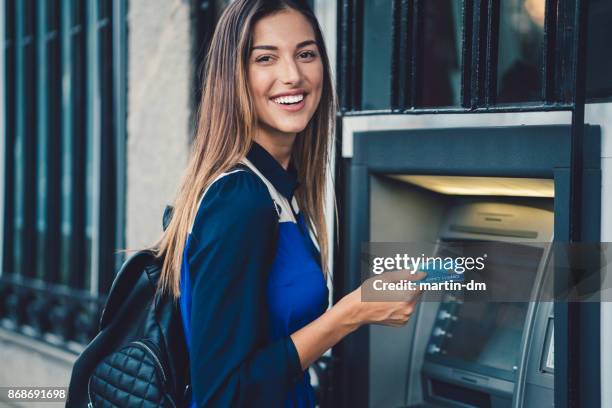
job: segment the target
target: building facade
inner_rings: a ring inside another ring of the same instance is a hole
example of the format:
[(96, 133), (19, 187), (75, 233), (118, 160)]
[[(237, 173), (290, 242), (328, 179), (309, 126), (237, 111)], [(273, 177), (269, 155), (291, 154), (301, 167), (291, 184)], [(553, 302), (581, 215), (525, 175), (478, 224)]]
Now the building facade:
[[(155, 242), (161, 232), (162, 209), (172, 201), (189, 152), (201, 80), (201, 61), (216, 20), (228, 0), (0, 0), (0, 43), (5, 44), (0, 57), (0, 129), (0, 215), (0, 340), (3, 360), (0, 385), (66, 385), (72, 360), (96, 332), (97, 319), (115, 272), (127, 255), (117, 249), (137, 249)], [(598, 193), (600, 242), (612, 241), (612, 96), (612, 61), (609, 43), (612, 6), (604, 0), (510, 0), (502, 2), (479, 0), (316, 0), (311, 2), (322, 26), (336, 78), (339, 106), (334, 183), (340, 211), (340, 246), (332, 252), (334, 298), (343, 296), (357, 283), (349, 270), (354, 254), (349, 237), (355, 232), (351, 168), (358, 138), (374, 132), (567, 125), (573, 137), (580, 138), (583, 123), (597, 125), (601, 132), (601, 181)], [(603, 385), (612, 382), (612, 354), (604, 346), (612, 341), (612, 308), (604, 301), (593, 308), (580, 307), (563, 317), (568, 325), (574, 324), (572, 313), (597, 321), (590, 334), (596, 337), (594, 344), (577, 337), (578, 349), (559, 349), (569, 373), (557, 375), (558, 387), (571, 379), (572, 353), (596, 345), (596, 354), (581, 354), (598, 361), (595, 378), (601, 406), (612, 407), (612, 390)], [(353, 406), (352, 393), (376, 407), (374, 381), (351, 374), (351, 360), (370, 334), (361, 333), (334, 349), (333, 377), (327, 385), (333, 406)], [(556, 391), (556, 403), (575, 398)], [(577, 391), (581, 398), (593, 389), (586, 385)], [(398, 390), (394, 404), (408, 404)], [(568, 213), (580, 214), (573, 206)]]

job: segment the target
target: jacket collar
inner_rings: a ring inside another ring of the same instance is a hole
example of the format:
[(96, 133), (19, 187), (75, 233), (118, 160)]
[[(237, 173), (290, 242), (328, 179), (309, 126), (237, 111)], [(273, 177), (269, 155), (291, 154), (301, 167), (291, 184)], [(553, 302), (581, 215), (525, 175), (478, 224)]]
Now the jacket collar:
[(278, 192), (279, 192), (291, 202), (295, 189), (299, 186), (297, 179), (297, 171), (292, 161), (290, 161), (287, 171), (282, 167), (270, 153), (269, 153), (260, 145), (254, 140), (246, 158), (269, 180)]

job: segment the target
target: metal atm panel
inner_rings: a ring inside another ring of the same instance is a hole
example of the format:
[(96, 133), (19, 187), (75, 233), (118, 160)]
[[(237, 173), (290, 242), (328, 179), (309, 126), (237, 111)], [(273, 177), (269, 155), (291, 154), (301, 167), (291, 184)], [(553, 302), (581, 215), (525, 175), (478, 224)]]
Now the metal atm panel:
[[(521, 364), (528, 349), (525, 344), (531, 341), (529, 323), (537, 312), (537, 305), (524, 302), (462, 303), (447, 293), (437, 308), (437, 313), (431, 325), (431, 333), (424, 351), (425, 355), (421, 373), (424, 400), (435, 405), (463, 407), (510, 407), (516, 394)], [(512, 243), (513, 256), (519, 255), (521, 261), (517, 265), (511, 257), (495, 266), (490, 272), (525, 280), (522, 285), (538, 287), (544, 275), (542, 271), (546, 263), (544, 249), (537, 241), (550, 241), (552, 237), (553, 214), (551, 209), (541, 208), (515, 204), (480, 201), (453, 207), (447, 216), (440, 235), (440, 241), (458, 240), (501, 241)], [(536, 322), (533, 332), (538, 333), (542, 331)], [(520, 276), (513, 272), (520, 268), (523, 272)]]
[[(378, 207), (374, 191), (393, 190), (390, 182), (381, 180), (399, 175), (416, 176), (505, 178), (513, 181), (524, 179), (548, 179), (554, 183), (554, 211), (552, 215), (556, 240), (565, 241), (569, 235), (570, 128), (566, 126), (523, 126), (514, 127), (400, 130), (354, 132), (352, 156), (348, 164), (344, 200), (346, 207), (344, 229), (345, 242), (343, 246), (339, 271), (334, 282), (338, 296), (354, 289), (361, 283), (359, 271), (360, 251), (363, 241), (403, 241), (400, 219), (407, 219), (399, 206)], [(428, 391), (421, 376), (433, 371), (435, 362), (425, 361), (425, 352), (438, 306), (420, 307), (405, 330), (404, 342), (394, 341), (383, 327), (362, 327), (334, 348), (338, 364), (334, 372), (335, 406), (366, 407), (401, 406), (423, 404)], [(528, 351), (519, 365), (514, 382), (516, 391), (527, 398), (551, 389), (553, 384), (567, 387), (569, 352), (566, 342), (556, 343), (552, 350), (554, 374), (541, 369), (546, 339), (538, 339), (535, 330), (533, 336), (521, 338), (521, 348)], [(585, 237), (598, 238), (600, 177), (600, 132), (597, 126), (585, 126), (583, 153), (584, 173), (584, 193), (590, 198), (583, 206)], [(600, 388), (595, 373), (598, 369), (598, 346), (595, 342), (598, 318), (588, 305), (580, 306), (580, 316), (589, 334), (581, 332), (573, 337), (585, 338), (580, 353), (594, 373), (580, 373), (585, 378), (589, 378), (594, 394)], [(515, 226), (509, 237), (504, 237), (494, 229), (475, 230), (460, 224), (452, 228), (454, 234), (476, 234), (480, 240), (489, 235), (492, 240), (506, 239), (518, 241), (541, 240), (530, 230), (542, 228), (534, 224), (522, 226)], [(412, 186), (412, 193), (403, 193), (407, 201), (410, 195), (433, 198), (428, 209), (425, 199), (419, 204), (424, 214), (436, 209), (443, 219), (450, 208), (469, 203), (437, 193), (433, 196), (422, 187)], [(568, 321), (567, 310), (556, 304), (528, 307), (526, 319), (539, 326), (555, 313), (555, 322), (564, 328)], [(499, 382), (499, 387), (481, 386), (484, 380), (480, 377), (470, 378), (476, 390), (497, 389), (502, 393), (491, 393), (490, 404), (501, 406), (508, 403), (506, 378), (502, 375), (487, 375)], [(492, 201), (541, 209), (546, 209), (529, 199), (507, 196)], [(401, 348), (400, 358), (385, 357), (383, 347), (377, 349), (377, 344)], [(386, 226), (379, 225), (378, 234), (372, 226), (384, 220), (399, 237), (395, 238), (385, 235)], [(421, 217), (421, 223), (427, 223), (437, 235), (445, 226), (435, 227), (428, 217)], [(559, 338), (561, 332), (547, 329), (546, 338)], [(412, 236), (427, 234), (422, 227), (416, 226)], [(460, 368), (451, 366), (451, 375), (465, 375)], [(563, 402), (565, 392), (554, 392), (554, 399)], [(470, 202), (490, 201), (485, 196), (472, 197)], [(487, 377), (479, 372), (468, 369), (464, 372)], [(419, 386), (400, 380), (408, 377)], [(518, 407), (521, 401), (514, 399), (510, 403)], [(385, 201), (392, 204), (394, 200), (390, 195)], [(436, 383), (438, 395), (442, 384)], [(386, 381), (384, 377), (393, 377), (393, 381)], [(424, 372), (425, 365), (433, 369)], [(427, 333), (421, 337), (414, 333)], [(402, 365), (400, 359), (410, 363)]]

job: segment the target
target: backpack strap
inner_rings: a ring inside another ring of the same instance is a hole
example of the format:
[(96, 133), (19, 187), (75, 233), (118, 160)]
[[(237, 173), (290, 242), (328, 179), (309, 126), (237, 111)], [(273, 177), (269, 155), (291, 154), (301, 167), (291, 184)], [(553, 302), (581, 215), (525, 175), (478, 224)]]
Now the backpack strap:
[(289, 201), (281, 195), (267, 178), (257, 169), (255, 165), (246, 158), (245, 158), (240, 161), (250, 169), (253, 173), (259, 177), (266, 186), (275, 206), (279, 218), (279, 222), (297, 222), (291, 209)]
[[(281, 222), (291, 221), (296, 222), (295, 218), (287, 200), (283, 198), (274, 187), (252, 163), (248, 159), (244, 158), (235, 168), (219, 175), (209, 184), (202, 194), (198, 202), (198, 206), (195, 208), (199, 208), (206, 194), (213, 184), (224, 177), (241, 171), (249, 171), (258, 176), (267, 188), (274, 205), (278, 217), (278, 221)], [(193, 222), (188, 233), (191, 233), (194, 225)]]
[[(146, 268), (152, 265), (156, 265), (157, 261), (153, 252), (149, 250), (140, 250), (124, 262), (114, 279), (102, 312), (99, 323), (99, 330), (104, 329), (111, 321), (123, 304), (126, 297), (132, 292), (135, 285), (142, 275), (142, 271)], [(156, 286), (152, 284), (153, 291)]]

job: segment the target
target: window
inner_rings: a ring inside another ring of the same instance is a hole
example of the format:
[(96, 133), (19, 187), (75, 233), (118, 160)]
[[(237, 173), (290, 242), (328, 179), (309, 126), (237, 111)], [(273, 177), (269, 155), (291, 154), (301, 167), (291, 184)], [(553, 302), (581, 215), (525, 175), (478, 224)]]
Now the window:
[[(374, 111), (401, 112), (430, 111), (470, 111), (520, 109), (527, 105), (535, 110), (568, 109), (572, 100), (576, 57), (573, 51), (574, 32), (567, 29), (573, 25), (576, 8), (572, 0), (409, 0), (366, 1), (358, 0), (339, 0), (339, 54), (338, 81), (341, 110), (345, 112)], [(593, 7), (601, 9), (603, 14), (610, 10), (602, 2), (594, 1)], [(608, 54), (602, 50), (591, 56), (603, 62)], [(591, 68), (591, 77), (597, 76), (597, 68)], [(591, 14), (592, 22), (598, 17)], [(600, 24), (599, 32), (606, 29)]]
[(123, 16), (124, 2), (107, 0), (88, 2), (77, 0), (63, 1), (5, 0), (0, 2), (5, 9), (4, 43), (6, 88), (3, 104), (6, 119), (4, 162), (4, 219), (2, 272), (0, 276), (0, 320), (2, 324), (34, 336), (45, 336), (64, 346), (89, 341), (96, 329), (96, 315), (113, 278), (116, 265), (122, 259), (114, 250), (123, 244), (121, 238), (122, 230), (117, 211), (120, 193), (117, 180), (121, 172), (117, 155), (121, 141), (124, 112), (120, 111), (117, 103), (122, 97), (121, 53), (117, 52), (122, 46), (123, 18), (115, 21), (116, 16)]

